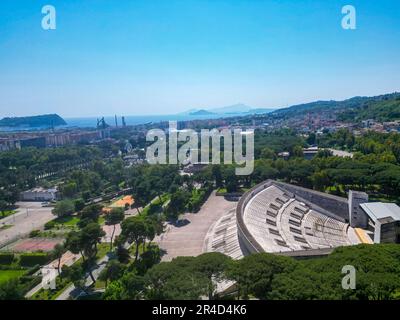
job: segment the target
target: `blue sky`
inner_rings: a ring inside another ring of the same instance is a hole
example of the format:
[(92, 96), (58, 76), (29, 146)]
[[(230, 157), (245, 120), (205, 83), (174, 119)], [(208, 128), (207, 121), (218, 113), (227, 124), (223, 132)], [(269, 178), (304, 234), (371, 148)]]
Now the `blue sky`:
[[(396, 0), (280, 0), (196, 0), (141, 0), (122, 1), (103, 0), (69, 1), (0, 0), (0, 116), (16, 116), (56, 112), (65, 117), (78, 116), (169, 114), (189, 109), (223, 106), (241, 102), (256, 107), (279, 107), (321, 99), (342, 99), (357, 95), (376, 95), (400, 90), (400, 1)], [(47, 4), (55, 6), (57, 13), (57, 30), (45, 32), (41, 27), (41, 7)], [(357, 30), (345, 30), (341, 28), (341, 8), (349, 3), (357, 8)]]

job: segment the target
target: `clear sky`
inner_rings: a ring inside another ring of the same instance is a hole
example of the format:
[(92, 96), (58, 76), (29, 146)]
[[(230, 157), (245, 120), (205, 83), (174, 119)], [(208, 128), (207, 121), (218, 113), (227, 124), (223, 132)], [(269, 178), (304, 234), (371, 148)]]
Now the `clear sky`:
[[(372, 95), (400, 91), (400, 1), (396, 0), (246, 0), (180, 0), (119, 0), (67, 0), (0, 0), (0, 116), (21, 116), (56, 112), (65, 117), (77, 116), (171, 114), (193, 108), (219, 107), (241, 102), (254, 107), (279, 107), (321, 99), (342, 99), (357, 95)], [(349, 3), (357, 8), (357, 30), (344, 30), (341, 26), (341, 8)], [(55, 6), (57, 13), (57, 30), (45, 31), (41, 28), (42, 6), (47, 4)]]

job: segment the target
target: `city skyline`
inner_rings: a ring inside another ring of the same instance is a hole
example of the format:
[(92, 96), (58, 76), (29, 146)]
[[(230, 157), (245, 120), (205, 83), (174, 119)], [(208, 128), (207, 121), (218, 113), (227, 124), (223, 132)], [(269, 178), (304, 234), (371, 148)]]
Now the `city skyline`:
[(2, 1), (0, 5), (0, 67), (2, 71), (0, 77), (0, 117), (57, 113), (66, 118), (105, 115), (159, 115), (180, 113), (192, 108), (205, 109), (243, 103), (256, 108), (277, 108), (319, 100), (342, 100), (355, 96), (370, 96), (399, 91), (400, 77), (400, 63), (398, 58), (400, 29), (400, 4), (396, 1), (351, 1), (357, 12), (357, 30), (344, 30), (341, 25), (343, 1), (274, 1), (260, 2), (230, 1), (140, 1), (121, 3), (117, 7), (107, 0), (83, 4), (76, 1), (63, 2), (55, 0), (48, 3), (55, 7), (57, 14), (57, 30), (43, 30), (41, 26), (43, 1), (32, 1), (22, 6), (16, 1)]

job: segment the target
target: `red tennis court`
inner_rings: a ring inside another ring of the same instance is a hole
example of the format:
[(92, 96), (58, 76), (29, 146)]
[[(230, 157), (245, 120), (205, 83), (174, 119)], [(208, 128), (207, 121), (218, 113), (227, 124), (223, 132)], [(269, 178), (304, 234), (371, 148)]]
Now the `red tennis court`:
[(42, 251), (47, 252), (52, 251), (56, 244), (63, 242), (62, 241), (62, 239), (56, 239), (40, 238), (36, 238), (34, 239), (24, 239), (19, 241), (14, 244), (11, 248), (12, 251), (21, 252), (29, 252)]

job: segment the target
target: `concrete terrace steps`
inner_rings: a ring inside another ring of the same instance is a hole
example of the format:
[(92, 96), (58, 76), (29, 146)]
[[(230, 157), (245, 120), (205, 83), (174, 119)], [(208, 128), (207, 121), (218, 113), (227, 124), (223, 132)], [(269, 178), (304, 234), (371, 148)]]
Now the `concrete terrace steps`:
[(249, 231), (266, 252), (283, 252), (289, 250), (298, 250), (328, 248), (352, 244), (353, 241), (349, 240), (347, 234), (349, 225), (311, 209), (304, 203), (296, 199), (295, 197), (291, 198), (280, 188), (274, 185), (270, 185), (253, 196), (248, 202), (244, 209), (243, 218), (245, 224)]
[(206, 243), (207, 244), (203, 251), (210, 252), (220, 252), (225, 254), (229, 256), (234, 259), (239, 259), (243, 257), (243, 253), (239, 243), (236, 220), (235, 210), (232, 210), (226, 214), (219, 219), (210, 229), (207, 236)]

